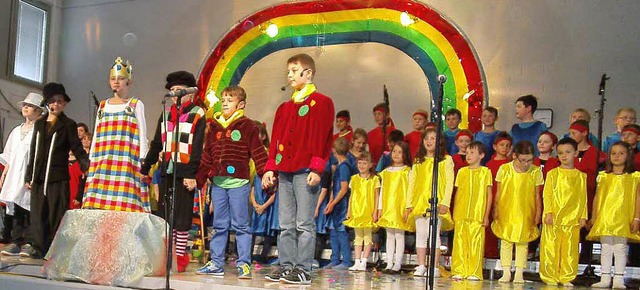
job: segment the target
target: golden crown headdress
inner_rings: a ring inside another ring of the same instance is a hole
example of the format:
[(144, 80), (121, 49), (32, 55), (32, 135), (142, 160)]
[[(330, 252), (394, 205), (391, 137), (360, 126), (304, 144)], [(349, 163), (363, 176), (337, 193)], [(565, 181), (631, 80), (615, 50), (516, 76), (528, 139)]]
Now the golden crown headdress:
[(117, 57), (110, 71), (110, 78), (113, 77), (117, 77), (122, 76), (126, 78), (127, 80), (131, 80), (132, 78), (132, 66), (128, 60), (127, 61), (123, 63), (122, 59), (121, 57)]

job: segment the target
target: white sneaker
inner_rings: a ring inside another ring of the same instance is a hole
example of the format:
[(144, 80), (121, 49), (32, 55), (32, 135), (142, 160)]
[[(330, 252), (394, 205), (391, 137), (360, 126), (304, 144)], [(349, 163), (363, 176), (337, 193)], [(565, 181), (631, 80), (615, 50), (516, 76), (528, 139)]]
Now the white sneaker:
[(474, 276), (469, 276), (468, 275), (467, 280), (472, 281), (480, 281), (482, 280), (478, 277)]
[(426, 277), (427, 275), (427, 270), (425, 266), (423, 265), (419, 265), (415, 270), (413, 274), (414, 277)]
[(401, 270), (401, 264), (399, 263), (395, 263), (391, 269), (393, 271), (397, 272)]
[(358, 265), (357, 271), (366, 271), (367, 269), (367, 260), (365, 259), (361, 259), (359, 264), (355, 264)]
[(349, 271), (357, 271), (359, 270), (360, 260), (361, 259), (356, 259), (353, 265), (353, 266), (348, 268)]
[(495, 264), (494, 270), (497, 271), (503, 271), (503, 266), (502, 268), (501, 260), (498, 259)]
[(434, 270), (434, 278), (440, 278), (441, 276), (439, 267), (436, 267)]

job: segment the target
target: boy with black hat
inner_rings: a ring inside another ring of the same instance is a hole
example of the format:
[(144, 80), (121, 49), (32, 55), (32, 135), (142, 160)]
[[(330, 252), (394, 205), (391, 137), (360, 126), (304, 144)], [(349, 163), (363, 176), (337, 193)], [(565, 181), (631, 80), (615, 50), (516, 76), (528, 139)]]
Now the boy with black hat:
[[(185, 251), (188, 237), (188, 232), (191, 227), (194, 195), (196, 184), (196, 176), (202, 152), (206, 125), (205, 110), (194, 103), (194, 94), (188, 94), (180, 98), (180, 110), (178, 115), (177, 103), (178, 97), (171, 98), (174, 104), (163, 112), (158, 120), (154, 138), (150, 144), (150, 148), (141, 169), (141, 174), (147, 176), (152, 165), (156, 163), (160, 152), (165, 156), (162, 160), (169, 161), (160, 166), (166, 170), (160, 173), (162, 177), (158, 197), (160, 214), (167, 219), (165, 197), (159, 193), (164, 193), (173, 180), (173, 175), (176, 175), (174, 210), (174, 243), (176, 251), (178, 272), (184, 272), (189, 262), (189, 258)], [(184, 71), (176, 71), (167, 75), (165, 88), (173, 92), (196, 86), (195, 77), (191, 73)], [(174, 144), (176, 119), (180, 120), (179, 127), (178, 145)], [(174, 160), (172, 148), (178, 148), (178, 161)]]
[(68, 165), (69, 151), (73, 151), (84, 173), (88, 168), (88, 158), (77, 135), (77, 126), (75, 121), (67, 117), (63, 111), (70, 100), (63, 85), (58, 83), (47, 83), (42, 90), (48, 111), (43, 117), (35, 122), (33, 138), (31, 145), (29, 160), (25, 176), (25, 187), (31, 190), (30, 213), (31, 230), (33, 241), (32, 245), (36, 252), (33, 256), (44, 255), (48, 250), (62, 218), (69, 207), (69, 174)]

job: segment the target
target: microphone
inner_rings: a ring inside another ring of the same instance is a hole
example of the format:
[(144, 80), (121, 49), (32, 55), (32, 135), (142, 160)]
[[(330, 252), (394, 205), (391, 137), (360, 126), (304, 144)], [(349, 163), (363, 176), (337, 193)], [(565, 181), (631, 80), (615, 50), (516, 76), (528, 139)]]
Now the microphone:
[(439, 75), (437, 78), (438, 82), (442, 84), (446, 82), (447, 81), (447, 77), (444, 75)]
[(94, 103), (96, 107), (98, 107), (100, 103), (97, 99), (95, 94), (94, 91), (90, 90), (91, 97), (93, 98)]
[(282, 90), (280, 91), (285, 91), (287, 88), (289, 84), (289, 82), (288, 82), (280, 88)]
[(198, 88), (196, 87), (188, 87), (190, 88), (175, 90), (177, 91), (172, 91), (166, 94), (165, 97), (181, 97), (190, 94), (196, 93), (198, 90)]

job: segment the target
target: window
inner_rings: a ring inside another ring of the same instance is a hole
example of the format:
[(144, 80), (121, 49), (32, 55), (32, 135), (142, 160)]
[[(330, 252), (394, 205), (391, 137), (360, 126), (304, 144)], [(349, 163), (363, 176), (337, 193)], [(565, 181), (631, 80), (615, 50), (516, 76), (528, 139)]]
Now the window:
[(10, 56), (9, 77), (12, 79), (32, 84), (40, 85), (45, 82), (45, 75), (47, 60), (48, 34), (48, 29), (50, 10), (49, 6), (40, 2), (32, 0), (13, 0), (14, 6), (12, 10), (13, 18), (11, 34), (12, 47)]

